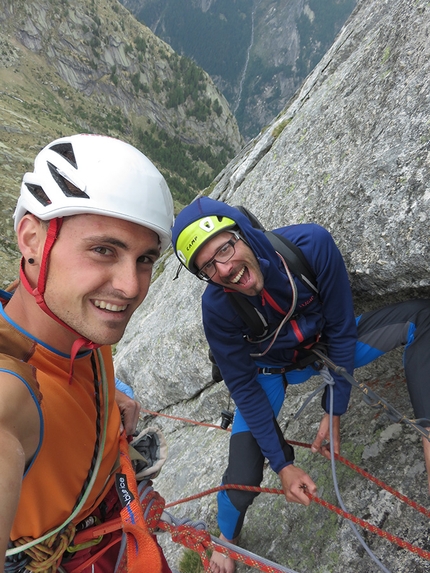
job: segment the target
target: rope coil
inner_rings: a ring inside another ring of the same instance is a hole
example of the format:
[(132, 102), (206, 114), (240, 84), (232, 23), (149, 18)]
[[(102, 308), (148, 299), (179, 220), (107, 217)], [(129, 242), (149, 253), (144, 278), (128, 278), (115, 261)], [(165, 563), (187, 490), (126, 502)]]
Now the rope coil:
[[(33, 573), (56, 573), (60, 561), (64, 553), (74, 537), (76, 529), (73, 523), (69, 523), (63, 532), (54, 534), (43, 542), (41, 542), (36, 545), (26, 549), (25, 552), (31, 559), (25, 566), (27, 570)], [(20, 547), (30, 542), (32, 538), (23, 537), (15, 542), (16, 546)]]

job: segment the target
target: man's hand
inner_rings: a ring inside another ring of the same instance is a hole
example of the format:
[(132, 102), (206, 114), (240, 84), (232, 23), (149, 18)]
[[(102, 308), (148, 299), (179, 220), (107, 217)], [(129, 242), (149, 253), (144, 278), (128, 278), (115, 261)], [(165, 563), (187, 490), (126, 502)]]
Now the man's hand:
[(125, 430), (127, 436), (129, 436), (134, 434), (136, 430), (140, 412), (140, 403), (134, 400), (122, 392), (117, 389), (115, 391), (115, 400), (119, 408), (121, 414), (122, 424)]
[[(331, 451), (329, 442), (330, 438), (330, 418), (329, 414), (325, 414), (322, 419), (315, 439), (311, 446), (311, 450), (314, 454), (318, 452), (328, 459), (331, 457), (330, 452)], [(340, 416), (333, 416), (333, 428), (334, 454), (340, 454)], [(326, 439), (328, 444), (322, 444)]]
[(308, 506), (311, 501), (304, 491), (306, 488), (312, 495), (316, 495), (317, 488), (312, 479), (301, 469), (291, 464), (282, 469), (278, 474), (281, 480), (283, 491), (288, 502), (294, 502)]

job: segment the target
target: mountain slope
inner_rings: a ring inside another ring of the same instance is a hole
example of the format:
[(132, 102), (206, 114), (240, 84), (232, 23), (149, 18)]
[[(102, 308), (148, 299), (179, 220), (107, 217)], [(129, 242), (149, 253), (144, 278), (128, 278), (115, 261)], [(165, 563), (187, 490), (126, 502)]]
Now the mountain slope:
[[(240, 147), (241, 141), (238, 127), (225, 99), (215, 87), (208, 75), (186, 58), (180, 57), (166, 44), (140, 23), (116, 0), (61, 2), (38, 0), (32, 2), (0, 0), (0, 24), (2, 32), (0, 40), (0, 182), (2, 191), (0, 197), (4, 216), (0, 224), (0, 248), (4, 253), (0, 265), (8, 265), (5, 261), (16, 259), (11, 218), (22, 174), (31, 168), (34, 157), (43, 145), (55, 137), (78, 132), (96, 132), (119, 137), (137, 146), (154, 161), (166, 177), (176, 199), (183, 204), (208, 185)], [(11, 278), (8, 271), (0, 266), (5, 280)]]
[(178, 52), (192, 58), (209, 73), (230, 103), (238, 121), (242, 134), (247, 138), (253, 137), (276, 116), (331, 45), (337, 33), (356, 5), (357, 0), (258, 0), (251, 2), (246, 0), (142, 0), (121, 0), (123, 4)]

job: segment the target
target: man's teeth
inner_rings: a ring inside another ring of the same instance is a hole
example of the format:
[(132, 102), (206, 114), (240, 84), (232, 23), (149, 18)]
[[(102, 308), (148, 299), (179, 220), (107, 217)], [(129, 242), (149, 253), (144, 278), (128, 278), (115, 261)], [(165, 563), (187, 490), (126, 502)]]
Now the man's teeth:
[(245, 267), (243, 267), (241, 271), (231, 280), (232, 283), (237, 284), (243, 275), (245, 271)]
[(114, 304), (107, 303), (104, 301), (95, 300), (94, 303), (96, 307), (114, 312), (118, 312), (123, 311), (127, 308), (127, 305), (123, 305), (119, 306)]

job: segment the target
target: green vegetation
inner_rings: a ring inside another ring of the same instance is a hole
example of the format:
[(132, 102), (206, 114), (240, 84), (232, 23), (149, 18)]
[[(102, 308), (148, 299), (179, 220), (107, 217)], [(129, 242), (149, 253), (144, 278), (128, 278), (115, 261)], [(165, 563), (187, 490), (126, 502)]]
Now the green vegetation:
[(182, 142), (179, 137), (171, 137), (165, 132), (152, 125), (147, 131), (139, 127), (136, 133), (138, 147), (157, 164), (167, 166), (168, 171), (162, 170), (174, 197), (183, 205), (187, 204), (192, 201), (196, 194), (207, 187), (226, 164), (234, 151), (222, 142), (217, 142), (220, 149), (219, 153), (215, 155), (210, 146), (192, 145)]
[(382, 61), (384, 63), (389, 59), (391, 51), (389, 46), (388, 46), (384, 49)]
[[(184, 549), (180, 558), (178, 566), (180, 573), (204, 573), (204, 568), (199, 553), (196, 552), (189, 549)], [(216, 537), (219, 537), (220, 533), (219, 528), (214, 531), (209, 532)], [(212, 552), (212, 550), (207, 550), (206, 554), (210, 559)]]
[(170, 63), (174, 72), (174, 80), (165, 80), (163, 86), (167, 93), (166, 106), (169, 108), (177, 108), (181, 105), (192, 100), (193, 105), (186, 110), (187, 117), (195, 117), (198, 121), (205, 122), (209, 119), (212, 112), (216, 113), (218, 117), (222, 114), (222, 108), (217, 98), (213, 103), (205, 94), (207, 87), (207, 79), (202, 69), (198, 67), (193, 61), (185, 57), (178, 57), (175, 53), (170, 59)]
[[(250, 52), (238, 109), (235, 109), (235, 115), (243, 136), (252, 137), (261, 129), (260, 120), (251, 110), (256, 103), (264, 99), (264, 107), (275, 117), (285, 102), (285, 81), (291, 96), (329, 48), (341, 27), (356, 5), (358, 0), (308, 0), (304, 4), (302, 13), (296, 22), (300, 38), (300, 53), (294, 63), (274, 65), (269, 40), (258, 37), (258, 34), (271, 35), (267, 25), (270, 11), (283, 9), (280, 0), (256, 2), (245, 0), (220, 0), (208, 2), (204, 12), (201, 2), (191, 2), (187, 0), (120, 0), (131, 9), (139, 20), (152, 28), (156, 23), (156, 32), (178, 52), (191, 58), (222, 86), (224, 95), (232, 106), (236, 104), (238, 81), (245, 67), (251, 39), (252, 14), (254, 10), (254, 45)], [(186, 99), (179, 86), (175, 86), (168, 104), (173, 106)], [(200, 105), (195, 108), (196, 117), (206, 117), (204, 107)]]
[(287, 125), (291, 122), (291, 118), (286, 118), (288, 119), (285, 119), (281, 122), (274, 128), (272, 132), (272, 136), (276, 139), (282, 132)]
[[(205, 73), (191, 59), (178, 56), (137, 22), (121, 5), (110, 0), (80, 1), (60, 0), (61, 4), (50, 0), (44, 6), (47, 12), (42, 19), (37, 19), (38, 3), (15, 2), (13, 17), (6, 15), (2, 23), (4, 34), (0, 41), (0, 116), (3, 131), (0, 146), (0, 205), (4, 216), (0, 222), (0, 266), (5, 285), (17, 276), (18, 253), (14, 239), (12, 217), (23, 173), (32, 170), (34, 158), (44, 145), (56, 138), (75, 133), (98, 133), (120, 138), (136, 146), (151, 159), (164, 175), (172, 192), (176, 212), (211, 184), (236, 151), (217, 129), (214, 125), (216, 120), (226, 113)], [(8, 39), (16, 37), (18, 27), (24, 27), (31, 16), (43, 49), (33, 52)], [(47, 58), (46, 53), (54, 53), (59, 57)], [(61, 60), (61, 72), (56, 65)]]
[(178, 565), (180, 573), (204, 573), (204, 568), (199, 554), (196, 552), (189, 549), (185, 549), (182, 555)]

